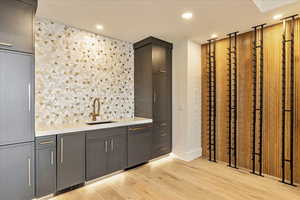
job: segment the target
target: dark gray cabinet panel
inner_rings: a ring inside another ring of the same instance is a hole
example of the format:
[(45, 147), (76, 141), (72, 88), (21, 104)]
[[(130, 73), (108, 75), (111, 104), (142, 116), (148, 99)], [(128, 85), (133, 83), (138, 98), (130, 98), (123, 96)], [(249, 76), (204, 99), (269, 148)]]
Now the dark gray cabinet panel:
[(34, 142), (30, 143), (26, 143), (15, 145), (9, 145), (0, 147), (0, 193), (1, 194), (0, 198), (4, 200), (28, 200), (34, 198), (34, 184), (35, 186), (34, 177)]
[(153, 89), (154, 93), (153, 108), (153, 118), (155, 122), (162, 121), (168, 121), (172, 118), (171, 113), (172, 115), (172, 102), (171, 97), (172, 93), (171, 92), (171, 88), (170, 77), (167, 75), (163, 73), (153, 74)]
[(151, 158), (151, 154), (152, 148), (151, 150), (152, 140), (152, 124), (143, 124), (145, 125), (132, 126), (128, 128), (128, 167), (130, 167), (149, 161)]
[(1, 0), (0, 24), (0, 48), (5, 49), (18, 51), (30, 53), (33, 53), (33, 21), (35, 9), (33, 5), (28, 4), (21, 1), (13, 0)]
[(107, 174), (107, 163), (109, 139), (108, 137), (103, 137), (100, 133), (98, 137), (89, 137), (89, 135), (87, 135), (86, 140), (86, 180), (90, 180), (103, 176)]
[(120, 170), (125, 169), (127, 165), (127, 128), (123, 127), (121, 128), (115, 128), (91, 131), (86, 134), (86, 180), (91, 180), (108, 174)]
[(33, 59), (31, 55), (21, 53), (4, 51), (0, 50), (0, 111), (0, 145), (25, 142), (34, 141), (34, 72)]
[(152, 90), (153, 92), (152, 83), (152, 66), (151, 62), (152, 58), (151, 54), (152, 50), (151, 45), (135, 50), (135, 62), (134, 79), (135, 85), (134, 83), (135, 89), (135, 116), (139, 117), (152, 118)]
[(52, 137), (46, 137), (38, 138), (36, 141), (36, 197), (40, 197), (48, 195), (56, 192), (56, 136)]
[(57, 191), (85, 182), (85, 134), (80, 132), (78, 133), (69, 133), (57, 136)]
[[(152, 158), (171, 152), (172, 140), (172, 44), (152, 37), (150, 37), (134, 44), (135, 54), (135, 70), (140, 70), (135, 75), (135, 108), (143, 107), (152, 109), (143, 110), (145, 113), (140, 114), (139, 109), (136, 109), (135, 114), (141, 117), (147, 117), (152, 116), (154, 125), (152, 142)], [(143, 92), (148, 91), (151, 86), (152, 96), (148, 96), (143, 95)], [(142, 79), (138, 76), (142, 75), (152, 78)], [(140, 101), (145, 96), (146, 100)], [(151, 70), (148, 69), (151, 63)]]

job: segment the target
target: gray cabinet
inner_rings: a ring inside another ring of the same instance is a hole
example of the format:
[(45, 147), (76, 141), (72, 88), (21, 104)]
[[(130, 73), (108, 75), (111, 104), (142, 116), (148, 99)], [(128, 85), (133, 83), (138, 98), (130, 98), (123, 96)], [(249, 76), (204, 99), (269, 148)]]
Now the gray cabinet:
[(128, 127), (128, 167), (132, 167), (136, 165), (144, 163), (150, 160), (151, 159), (152, 131), (152, 124), (142, 124), (144, 125), (140, 125), (132, 126)]
[(87, 135), (86, 140), (86, 180), (90, 180), (106, 175), (107, 171), (107, 164), (108, 150), (108, 146), (109, 138), (101, 136), (101, 133), (97, 136)]
[(56, 192), (56, 136), (51, 136), (49, 137), (40, 137), (36, 139), (36, 193), (36, 197), (40, 197), (48, 195)]
[[(30, 53), (34, 53), (33, 42), (33, 22), (34, 14), (36, 9), (36, 5), (31, 5), (22, 1), (14, 0), (1, 0), (0, 24), (0, 49), (5, 49), (24, 52)], [(30, 1), (35, 4), (37, 1)]]
[(67, 188), (73, 186), (83, 183), (85, 180), (85, 134), (80, 132), (78, 133), (68, 133), (57, 136), (57, 190), (59, 191)]
[(153, 94), (152, 79), (152, 65), (151, 61), (152, 57), (152, 47), (149, 45), (143, 48), (139, 48), (135, 49), (135, 53), (134, 60), (135, 64), (134, 75), (134, 88), (135, 90), (134, 97), (135, 105), (134, 103), (135, 109), (135, 116), (139, 117), (151, 118), (152, 120), (152, 98)]
[[(139, 117), (153, 118), (153, 127), (152, 144), (152, 159), (171, 152), (172, 140), (172, 44), (152, 37), (150, 37), (134, 44), (135, 54), (135, 115)], [(146, 78), (139, 78), (141, 77), (148, 77)]]
[(34, 141), (34, 74), (33, 57), (30, 55), (16, 52), (12, 52), (0, 50), (0, 111), (0, 145), (3, 145), (23, 142)]
[(86, 134), (86, 180), (91, 180), (108, 174), (120, 170), (125, 169), (127, 165), (127, 139), (126, 137), (127, 129), (124, 127), (120, 128), (115, 128), (99, 130), (91, 131)]
[(34, 177), (34, 143), (24, 143), (24, 144), (0, 146), (0, 172), (1, 170), (0, 177), (0, 194), (1, 194), (0, 198), (4, 200), (28, 200), (34, 198), (34, 184), (35, 186)]

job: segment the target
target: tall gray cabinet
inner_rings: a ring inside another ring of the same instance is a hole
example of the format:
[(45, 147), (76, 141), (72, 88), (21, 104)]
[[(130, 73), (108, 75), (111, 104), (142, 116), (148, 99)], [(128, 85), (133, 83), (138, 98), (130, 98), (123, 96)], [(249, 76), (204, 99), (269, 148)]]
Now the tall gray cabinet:
[(33, 22), (37, 4), (37, 0), (0, 0), (0, 95), (0, 187), (1, 199), (10, 200), (28, 200), (34, 198), (34, 183), (35, 179), (34, 166), (34, 67), (34, 59)]
[(172, 44), (153, 37), (149, 37), (134, 44), (135, 56), (134, 60), (135, 62), (135, 82), (135, 116), (141, 117), (152, 118), (153, 120), (152, 147), (152, 159), (171, 152), (172, 140)]

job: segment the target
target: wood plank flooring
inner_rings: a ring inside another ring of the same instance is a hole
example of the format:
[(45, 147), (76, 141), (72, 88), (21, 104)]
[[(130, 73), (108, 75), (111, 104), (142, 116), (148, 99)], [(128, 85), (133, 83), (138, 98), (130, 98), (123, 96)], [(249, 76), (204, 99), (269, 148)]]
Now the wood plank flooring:
[(184, 162), (171, 157), (167, 157), (157, 161), (152, 162), (148, 164), (88, 185), (70, 192), (51, 198), (51, 200), (296, 200), (300, 199), (300, 189), (283, 184), (272, 178), (266, 177), (264, 178), (249, 174), (248, 171), (238, 170), (232, 169), (221, 163), (211, 163), (206, 160), (200, 158), (191, 162)]

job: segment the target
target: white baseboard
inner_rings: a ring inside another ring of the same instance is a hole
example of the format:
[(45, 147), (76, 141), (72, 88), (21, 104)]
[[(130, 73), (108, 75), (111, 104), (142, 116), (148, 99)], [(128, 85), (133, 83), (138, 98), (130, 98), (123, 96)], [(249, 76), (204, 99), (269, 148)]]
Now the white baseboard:
[(181, 160), (187, 161), (188, 162), (196, 159), (200, 157), (201, 157), (202, 153), (202, 148), (196, 148), (198, 149), (194, 149), (187, 152), (172, 152), (172, 155)]

